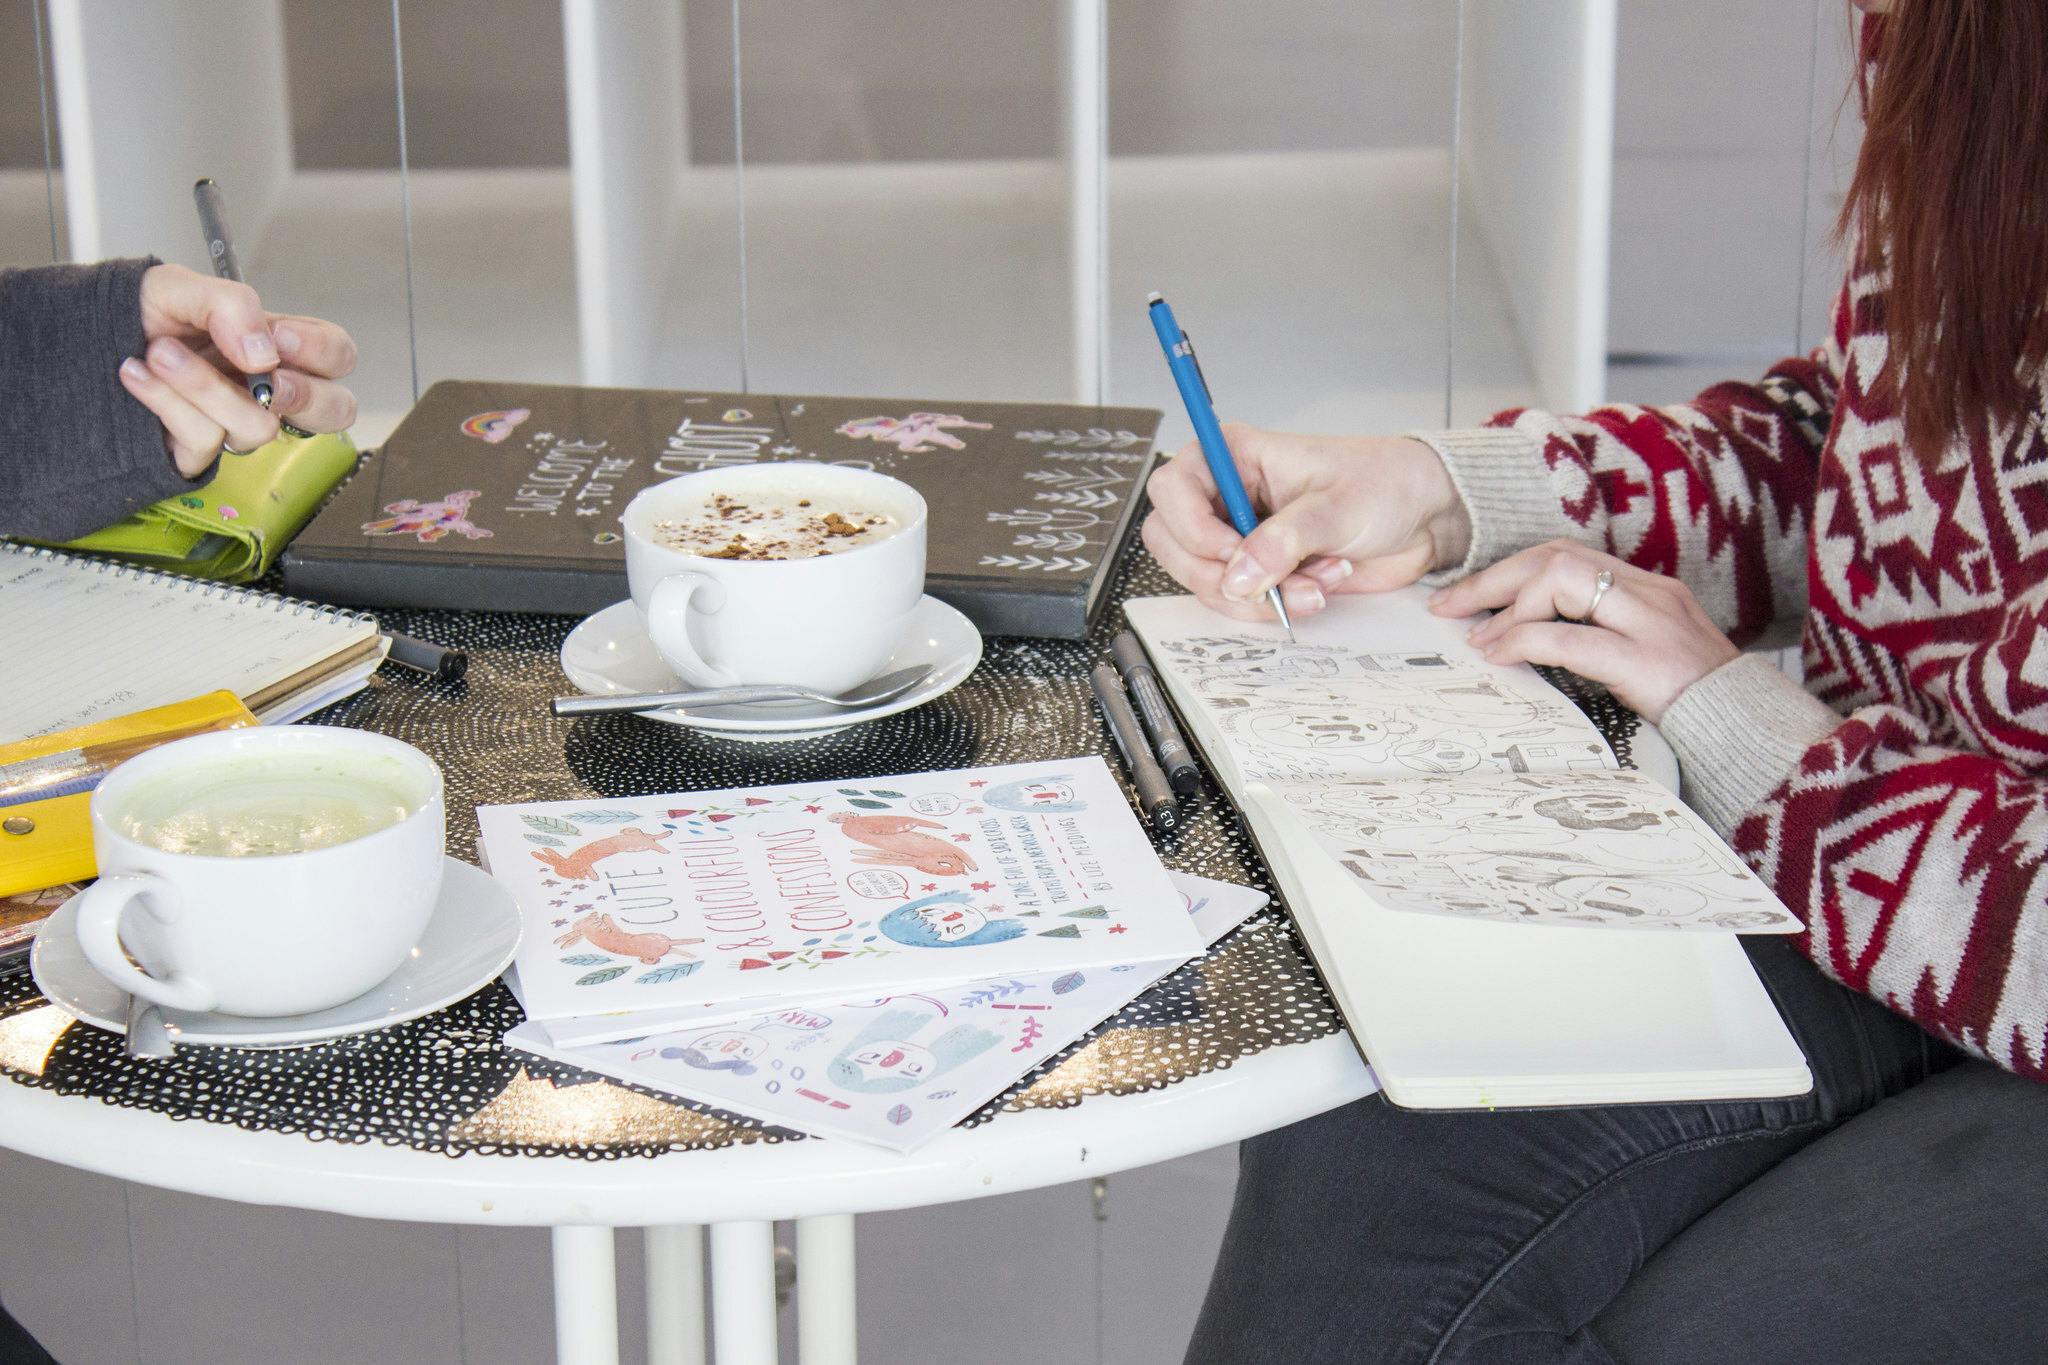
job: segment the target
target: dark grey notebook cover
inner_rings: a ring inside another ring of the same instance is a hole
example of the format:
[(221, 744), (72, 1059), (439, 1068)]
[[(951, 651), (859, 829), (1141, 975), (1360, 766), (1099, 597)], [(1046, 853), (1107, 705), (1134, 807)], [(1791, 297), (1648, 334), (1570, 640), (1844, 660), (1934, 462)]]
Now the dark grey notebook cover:
[(621, 600), (627, 595), (618, 518), (634, 493), (661, 480), (720, 466), (786, 460), (857, 464), (902, 479), (918, 489), (930, 507), (927, 590), (966, 613), (984, 633), (1081, 638), (1100, 608), (1117, 555), (1129, 537), (1161, 413), (1155, 409), (585, 388), (512, 382), (442, 381), (428, 390), (381, 450), (371, 455), (282, 558), (286, 585), (294, 594), (351, 605), (493, 609), (583, 615)]

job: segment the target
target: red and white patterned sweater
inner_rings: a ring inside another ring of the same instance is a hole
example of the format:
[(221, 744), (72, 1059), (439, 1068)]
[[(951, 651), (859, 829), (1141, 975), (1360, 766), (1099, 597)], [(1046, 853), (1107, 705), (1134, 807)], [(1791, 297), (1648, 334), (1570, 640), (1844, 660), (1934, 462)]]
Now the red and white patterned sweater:
[(1418, 433), (1443, 455), (1473, 514), (1471, 569), (1550, 538), (1571, 537), (1685, 582), (1738, 643), (1803, 614), (1804, 689), (1759, 656), (1747, 655), (1692, 685), (1670, 707), (1661, 725), (1685, 767), (1687, 796), (1809, 925), (1796, 941), (1826, 973), (2007, 1070), (2048, 1081), (2048, 602), (2048, 440), (2041, 401), (2023, 423), (1974, 444), (1959, 439), (1929, 464), (1905, 450), (1898, 416), (1869, 390), (1887, 355), (1882, 274), (1853, 273), (1836, 302), (1831, 338), (1808, 358), (1783, 361), (1759, 384), (1718, 384), (1685, 406), (1610, 406), (1577, 418), (1510, 410), (1479, 431)]

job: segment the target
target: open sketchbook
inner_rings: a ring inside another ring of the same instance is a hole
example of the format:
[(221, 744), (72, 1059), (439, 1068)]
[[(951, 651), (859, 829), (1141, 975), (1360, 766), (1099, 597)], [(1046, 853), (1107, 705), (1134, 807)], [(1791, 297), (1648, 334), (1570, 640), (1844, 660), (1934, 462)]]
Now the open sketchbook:
[(1278, 627), (1225, 620), (1190, 598), (1136, 600), (1125, 607), (1195, 740), (1244, 813), (1347, 1020), (1394, 1102), (1420, 1107), (1586, 1103), (1798, 1094), (1811, 1084), (1803, 1060), (1750, 967), (1734, 932), (1796, 932), (1799, 923), (1707, 827), (1655, 781), (1620, 769), (1593, 725), (1531, 669), (1491, 666), (1463, 642), (1469, 624), (1432, 617), (1420, 590), (1340, 598), (1287, 641)]

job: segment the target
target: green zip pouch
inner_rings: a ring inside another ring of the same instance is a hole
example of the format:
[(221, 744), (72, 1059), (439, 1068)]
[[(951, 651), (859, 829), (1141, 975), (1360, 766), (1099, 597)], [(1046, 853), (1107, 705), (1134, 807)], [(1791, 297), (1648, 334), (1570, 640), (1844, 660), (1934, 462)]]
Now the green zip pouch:
[(286, 434), (248, 454), (223, 454), (211, 482), (147, 507), (117, 523), (62, 544), (59, 548), (118, 558), (153, 568), (226, 583), (243, 583), (259, 578), (355, 467), (359, 454), (346, 432), (303, 437)]

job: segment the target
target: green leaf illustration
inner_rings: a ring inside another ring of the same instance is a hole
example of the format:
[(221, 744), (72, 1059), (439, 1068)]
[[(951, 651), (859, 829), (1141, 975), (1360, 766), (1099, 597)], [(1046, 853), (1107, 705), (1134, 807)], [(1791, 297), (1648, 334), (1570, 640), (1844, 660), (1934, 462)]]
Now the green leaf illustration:
[(1066, 939), (1077, 939), (1081, 937), (1081, 930), (1076, 926), (1070, 924), (1039, 932), (1038, 936)]
[(1108, 918), (1108, 911), (1102, 906), (1090, 906), (1075, 911), (1063, 912), (1062, 917), (1066, 918), (1100, 920)]
[(521, 817), (523, 822), (530, 828), (543, 833), (570, 836), (576, 836), (579, 832), (578, 826), (568, 821), (554, 817), (536, 814), (526, 814)]
[(564, 841), (558, 838), (549, 835), (532, 833), (528, 833), (523, 836), (528, 842), (544, 846), (559, 847), (564, 846)]
[(849, 796), (858, 796), (861, 794), (860, 789), (848, 788), (836, 789), (839, 794)]
[(899, 792), (880, 789), (870, 789), (870, 794), (874, 796), (894, 800), (904, 799), (903, 794)]
[(640, 817), (630, 809), (611, 808), (571, 812), (567, 818), (577, 821), (588, 823), (609, 823), (622, 824)]
[(565, 965), (580, 967), (591, 966), (603, 966), (609, 964), (612, 960), (609, 956), (602, 954), (583, 953), (563, 957), (559, 960)]
[(883, 810), (888, 809), (887, 802), (858, 797), (850, 798), (849, 804), (858, 808)]
[(576, 985), (583, 986), (602, 984), (618, 978), (628, 972), (628, 967), (621, 964), (588, 973), (578, 979)]
[(690, 961), (682, 963), (670, 964), (652, 969), (635, 978), (636, 984), (663, 984), (682, 979), (701, 967), (702, 963), (698, 961)]

